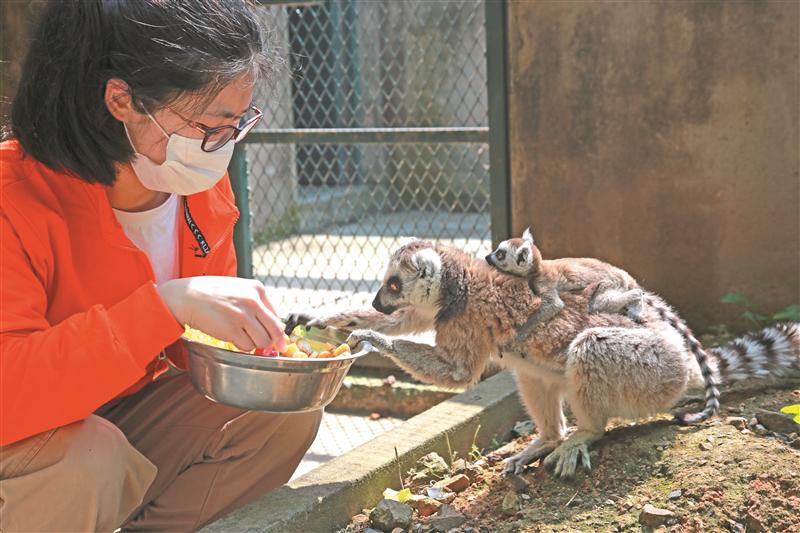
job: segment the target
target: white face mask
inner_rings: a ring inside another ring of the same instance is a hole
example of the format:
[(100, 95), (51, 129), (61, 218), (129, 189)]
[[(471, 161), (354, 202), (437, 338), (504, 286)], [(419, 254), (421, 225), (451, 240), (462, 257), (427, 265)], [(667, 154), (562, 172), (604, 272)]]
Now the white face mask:
[(148, 112), (148, 116), (168, 140), (165, 161), (160, 165), (155, 163), (143, 154), (137, 152), (125, 124), (123, 126), (136, 155), (132, 162), (133, 170), (146, 189), (182, 195), (189, 195), (210, 189), (222, 178), (226, 171), (234, 150), (234, 142), (230, 141), (223, 147), (213, 152), (206, 152), (201, 149), (202, 139), (189, 138), (175, 134), (167, 134)]

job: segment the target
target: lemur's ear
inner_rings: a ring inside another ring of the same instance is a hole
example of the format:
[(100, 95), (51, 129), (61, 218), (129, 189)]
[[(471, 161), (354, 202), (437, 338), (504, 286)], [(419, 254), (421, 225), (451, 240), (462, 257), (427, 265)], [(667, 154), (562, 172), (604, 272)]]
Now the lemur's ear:
[(526, 247), (525, 247), (521, 249), (520, 250), (516, 258), (517, 265), (521, 265), (527, 262), (528, 256), (530, 249)]
[(524, 230), (524, 231), (522, 236), (523, 240), (530, 242), (532, 244), (534, 243), (534, 239), (530, 229), (530, 227), (529, 227)]
[(424, 248), (415, 253), (412, 258), (412, 262), (417, 268), (417, 270), (421, 279), (434, 276), (441, 270), (441, 259), (438, 253), (433, 248)]
[(401, 248), (416, 241), (420, 240), (419, 238), (411, 236), (402, 236), (398, 238), (397, 248)]

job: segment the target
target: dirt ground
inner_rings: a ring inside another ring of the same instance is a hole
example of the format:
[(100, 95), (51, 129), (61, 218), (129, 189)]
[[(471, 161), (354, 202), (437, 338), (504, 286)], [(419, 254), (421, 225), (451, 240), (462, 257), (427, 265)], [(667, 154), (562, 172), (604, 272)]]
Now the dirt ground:
[[(591, 448), (592, 473), (579, 472), (573, 481), (558, 481), (536, 461), (522, 476), (529, 486), (520, 491), (500, 475), (503, 464), (495, 452), (470, 487), (457, 494), (452, 505), (468, 519), (455, 531), (467, 533), (550, 531), (614, 531), (641, 530), (640, 516), (646, 504), (674, 513), (657, 528), (662, 531), (800, 531), (800, 449), (800, 436), (755, 432), (750, 428), (738, 429), (725, 421), (728, 416), (752, 418), (757, 408), (776, 410), (783, 406), (800, 402), (800, 383), (795, 381), (778, 388), (729, 391), (723, 395), (723, 407), (719, 416), (699, 426), (682, 427), (672, 422), (669, 414), (636, 423), (621, 422), (610, 425), (605, 437)], [(519, 438), (502, 447), (500, 455), (506, 456), (521, 450), (533, 437)], [(430, 531), (427, 521), (415, 512), (410, 532)], [(519, 503), (503, 508), (503, 501), (512, 492)], [(367, 527), (360, 527), (349, 526), (348, 531), (359, 531)]]

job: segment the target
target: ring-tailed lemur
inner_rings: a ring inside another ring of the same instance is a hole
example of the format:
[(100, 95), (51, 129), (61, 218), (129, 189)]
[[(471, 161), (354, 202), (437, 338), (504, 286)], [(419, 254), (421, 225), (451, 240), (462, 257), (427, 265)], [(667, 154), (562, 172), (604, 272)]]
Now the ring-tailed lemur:
[(534, 243), (533, 235), (528, 227), (520, 238), (514, 238), (501, 242), (495, 250), (485, 257), (486, 262), (498, 269), (510, 274), (526, 278), (530, 289), (543, 300), (539, 309), (525, 326), (531, 328), (540, 323), (546, 322), (561, 311), (565, 305), (559, 296), (559, 291), (585, 290), (590, 285), (595, 286), (590, 302), (589, 311), (595, 313), (601, 312), (616, 313), (624, 311), (635, 320), (640, 314), (644, 292), (633, 277), (623, 270), (594, 258), (566, 258), (550, 260), (544, 260), (539, 249)]
[[(539, 431), (538, 437), (522, 452), (508, 459), (505, 473), (521, 472), (525, 465), (540, 457), (560, 477), (572, 476), (579, 461), (590, 469), (588, 445), (602, 437), (608, 417), (638, 418), (666, 410), (683, 396), (688, 385), (702, 382), (695, 361), (684, 347), (683, 338), (650, 307), (644, 308), (642, 325), (621, 314), (588, 314), (586, 295), (563, 293), (565, 308), (548, 323), (539, 325), (518, 350), (501, 354), (500, 347), (515, 340), (516, 328), (537, 311), (540, 299), (527, 289), (525, 280), (501, 272), (457, 249), (416, 240), (399, 248), (392, 256), (383, 283), (373, 302), (374, 309), (289, 317), (289, 327), (300, 321), (320, 327), (370, 328), (353, 331), (348, 340), (352, 345), (367, 339), (419, 380), (450, 386), (476, 383), (489, 359), (514, 370), (522, 399)], [(737, 342), (743, 351), (725, 348), (710, 351), (712, 363), (722, 379), (764, 377), (772, 370), (800, 372), (800, 325), (795, 323), (767, 329)], [(385, 336), (435, 330), (436, 346)], [(566, 425), (562, 410), (562, 399), (569, 403), (579, 428), (565, 439)]]
[(514, 238), (501, 242), (495, 250), (485, 258), (487, 263), (502, 271), (527, 278), (529, 287), (542, 299), (541, 307), (518, 332), (518, 337), (526, 337), (531, 327), (549, 320), (563, 309), (564, 305), (558, 294), (559, 291), (579, 290), (594, 286), (589, 302), (589, 312), (625, 313), (635, 320), (640, 320), (642, 313), (642, 304), (650, 305), (657, 311), (658, 317), (673, 326), (683, 337), (686, 345), (693, 353), (701, 370), (705, 385), (705, 408), (698, 413), (676, 415), (676, 419), (682, 424), (699, 423), (713, 416), (719, 410), (719, 393), (716, 380), (708, 363), (708, 356), (688, 326), (663, 299), (641, 289), (636, 281), (626, 272), (607, 263), (591, 258), (566, 258), (544, 261), (528, 227), (520, 238)]

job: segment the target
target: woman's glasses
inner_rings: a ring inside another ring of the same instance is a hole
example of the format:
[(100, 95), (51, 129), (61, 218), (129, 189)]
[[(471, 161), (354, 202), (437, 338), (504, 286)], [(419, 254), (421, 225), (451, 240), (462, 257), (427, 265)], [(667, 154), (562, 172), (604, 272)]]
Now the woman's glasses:
[(225, 146), (229, 141), (238, 142), (244, 138), (257, 124), (263, 116), (262, 111), (255, 106), (251, 106), (249, 111), (254, 113), (254, 116), (247, 118), (243, 117), (238, 126), (227, 125), (215, 127), (209, 127), (203, 124), (189, 120), (182, 116), (174, 110), (170, 108), (170, 110), (187, 122), (188, 125), (205, 134), (201, 145), (201, 149), (206, 152), (213, 152)]

